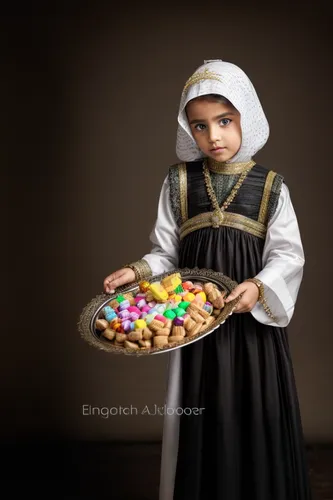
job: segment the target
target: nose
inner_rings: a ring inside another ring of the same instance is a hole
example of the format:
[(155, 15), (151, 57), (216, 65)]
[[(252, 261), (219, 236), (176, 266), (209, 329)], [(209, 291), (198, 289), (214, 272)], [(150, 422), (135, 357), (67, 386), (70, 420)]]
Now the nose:
[(213, 125), (210, 128), (209, 126), (208, 134), (208, 138), (209, 142), (213, 144), (213, 143), (218, 142), (220, 138), (219, 135), (219, 131), (217, 126)]

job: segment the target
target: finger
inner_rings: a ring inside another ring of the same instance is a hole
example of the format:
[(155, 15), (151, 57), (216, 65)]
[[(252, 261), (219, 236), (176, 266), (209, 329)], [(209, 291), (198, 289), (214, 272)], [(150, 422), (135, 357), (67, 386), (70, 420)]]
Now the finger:
[(124, 281), (123, 277), (126, 272), (124, 268), (113, 273), (106, 278), (103, 283), (104, 285), (104, 290), (108, 292), (108, 293), (112, 293), (114, 292), (116, 287), (120, 286)]
[(238, 297), (241, 293), (243, 293), (246, 288), (244, 284), (240, 284), (231, 292), (225, 300), (225, 302), (229, 302), (233, 300)]
[(115, 291), (115, 290), (111, 284), (111, 282), (109, 285), (108, 281), (104, 286), (104, 291), (107, 293), (114, 293)]
[(116, 288), (117, 288), (126, 283), (128, 281), (122, 277), (118, 277), (117, 279), (113, 279), (113, 280), (107, 283), (106, 287), (109, 292), (110, 293), (114, 292)]
[(104, 281), (106, 282), (110, 282), (122, 276), (126, 271), (125, 269), (120, 269), (116, 271), (107, 276)]

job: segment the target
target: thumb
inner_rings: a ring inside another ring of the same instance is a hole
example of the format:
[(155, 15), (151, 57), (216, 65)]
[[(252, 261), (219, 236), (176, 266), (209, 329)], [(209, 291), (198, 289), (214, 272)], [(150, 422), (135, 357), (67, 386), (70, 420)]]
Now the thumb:
[(227, 303), (235, 299), (241, 294), (245, 291), (246, 288), (244, 284), (237, 285), (234, 289), (228, 296), (225, 300)]

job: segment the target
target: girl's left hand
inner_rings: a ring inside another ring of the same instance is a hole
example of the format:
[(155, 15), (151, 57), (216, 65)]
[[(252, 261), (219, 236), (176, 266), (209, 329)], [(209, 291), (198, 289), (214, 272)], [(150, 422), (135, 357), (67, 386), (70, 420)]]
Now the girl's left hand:
[(240, 295), (242, 295), (241, 299), (238, 302), (234, 311), (236, 313), (242, 313), (249, 312), (253, 309), (257, 302), (259, 297), (259, 289), (257, 285), (251, 282), (243, 282), (236, 287), (228, 296), (225, 300), (225, 302), (230, 302), (236, 298)]

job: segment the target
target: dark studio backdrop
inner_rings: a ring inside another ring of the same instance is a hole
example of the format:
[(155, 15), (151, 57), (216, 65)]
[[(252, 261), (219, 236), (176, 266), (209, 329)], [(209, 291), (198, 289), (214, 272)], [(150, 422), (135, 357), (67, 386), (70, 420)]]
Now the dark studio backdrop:
[(139, 358), (115, 356), (92, 348), (80, 338), (76, 325), (81, 309), (102, 290), (103, 278), (126, 262), (139, 259), (150, 249), (149, 234), (155, 219), (160, 188), (169, 166), (175, 162), (176, 117), (181, 91), (187, 77), (206, 59), (221, 58), (239, 65), (253, 81), (272, 129), (268, 142), (255, 158), (258, 162), (284, 175), (297, 213), (306, 256), (306, 267), (295, 314), (288, 329), (306, 441), (327, 443), (333, 441), (331, 288), (332, 276), (332, 203), (331, 132), (332, 110), (331, 87), (332, 64), (330, 15), (325, 5), (278, 6), (268, 9), (207, 4), (189, 9), (162, 6), (155, 10), (141, 6), (105, 7), (58, 12), (53, 15), (25, 13), (3, 17), (5, 44), (3, 127), (8, 153), (8, 168), (3, 175), (3, 248), (4, 304), (1, 354), (2, 414), (1, 436), (6, 443), (53, 440), (96, 441), (160, 441), (163, 421), (162, 416), (133, 415), (105, 418), (82, 415), (82, 405), (105, 407), (163, 405), (166, 385), (167, 355)]

